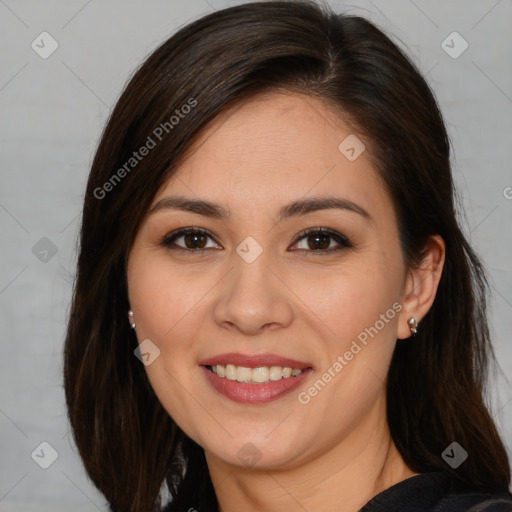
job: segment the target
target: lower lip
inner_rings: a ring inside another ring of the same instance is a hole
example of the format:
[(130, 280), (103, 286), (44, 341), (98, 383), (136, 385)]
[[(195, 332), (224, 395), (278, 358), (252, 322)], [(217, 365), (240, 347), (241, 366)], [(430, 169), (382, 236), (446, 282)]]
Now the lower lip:
[(294, 390), (307, 379), (312, 369), (305, 370), (299, 375), (295, 377), (283, 378), (277, 381), (270, 381), (259, 384), (253, 384), (241, 383), (237, 381), (230, 380), (225, 377), (220, 377), (204, 366), (200, 366), (202, 370), (212, 387), (228, 398), (236, 402), (253, 404), (269, 402), (278, 399)]

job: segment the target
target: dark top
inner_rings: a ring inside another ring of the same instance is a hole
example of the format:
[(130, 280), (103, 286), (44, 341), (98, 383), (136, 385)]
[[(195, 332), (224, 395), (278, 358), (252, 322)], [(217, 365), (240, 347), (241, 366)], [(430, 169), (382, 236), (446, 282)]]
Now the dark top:
[[(374, 497), (361, 508), (358, 512), (512, 512), (512, 494), (506, 490), (496, 493), (488, 492), (463, 482), (450, 473), (441, 471), (420, 474), (406, 479), (386, 489)], [(199, 502), (196, 506), (190, 508), (190, 502), (185, 505), (175, 503), (173, 508), (169, 503), (162, 512), (176, 511), (183, 512), (215, 512), (217, 508), (211, 501), (208, 505), (204, 500), (204, 480), (202, 489), (198, 489), (197, 497)], [(208, 478), (208, 487), (211, 487), (211, 482)], [(213, 493), (213, 488), (208, 489)]]
[(419, 474), (402, 481), (381, 492), (369, 501), (359, 512), (396, 512), (400, 511), (413, 512), (512, 512), (512, 495), (507, 491), (496, 493), (487, 492), (466, 484), (456, 478), (452, 474), (445, 472), (432, 472)]

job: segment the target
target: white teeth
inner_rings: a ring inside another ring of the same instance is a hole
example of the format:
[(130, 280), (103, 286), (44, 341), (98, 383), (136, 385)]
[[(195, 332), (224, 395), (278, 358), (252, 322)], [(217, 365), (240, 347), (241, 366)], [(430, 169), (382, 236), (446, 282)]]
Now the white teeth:
[(252, 372), (251, 368), (249, 368), (238, 366), (240, 367), (236, 367), (236, 380), (239, 382), (247, 382), (251, 380), (252, 376)]
[(236, 370), (236, 366), (228, 364), (225, 368), (225, 377), (229, 380), (236, 380), (237, 371)]
[(271, 381), (276, 381), (280, 380), (283, 376), (283, 369), (279, 366), (271, 366), (269, 372), (269, 377)]
[(219, 376), (219, 377), (234, 381), (235, 380), (241, 383), (264, 383), (270, 381), (277, 381), (283, 378), (295, 377), (301, 374), (303, 370), (299, 369), (293, 369), (289, 367), (274, 366), (270, 367), (263, 366), (255, 368), (251, 368), (240, 366), (236, 366), (228, 363), (226, 366), (220, 365), (211, 366), (211, 371)]
[(267, 382), (269, 379), (269, 375), (270, 371), (268, 367), (258, 367), (251, 370), (252, 376), (251, 380), (254, 382), (260, 383)]

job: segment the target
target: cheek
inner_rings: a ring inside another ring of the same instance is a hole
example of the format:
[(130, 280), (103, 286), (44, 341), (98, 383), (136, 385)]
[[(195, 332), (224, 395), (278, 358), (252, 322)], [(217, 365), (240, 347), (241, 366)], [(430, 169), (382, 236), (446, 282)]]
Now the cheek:
[(214, 284), (214, 278), (203, 272), (199, 276), (193, 269), (170, 265), (165, 256), (149, 257), (145, 258), (143, 254), (133, 254), (128, 267), (128, 283), (131, 306), (136, 315), (137, 335), (141, 337), (153, 339), (163, 345), (171, 338), (176, 339), (175, 333), (182, 323), (188, 327), (199, 324), (193, 320), (197, 310), (206, 293)]
[(400, 265), (393, 265), (385, 258), (377, 258), (372, 265), (346, 278), (342, 292), (331, 291), (331, 296), (336, 303), (336, 310), (332, 310), (331, 320), (335, 330), (339, 335), (338, 339), (342, 341), (331, 347), (331, 360), (335, 361), (340, 354), (343, 359), (345, 386), (345, 399), (350, 402), (352, 396), (371, 395), (377, 391), (386, 377), (388, 366), (392, 356), (396, 342), (399, 313), (402, 308), (400, 303), (401, 269)]
[(191, 382), (198, 377), (195, 361), (193, 340), (197, 338), (196, 334), (204, 321), (205, 312), (201, 310), (201, 300), (213, 285), (204, 273), (197, 277), (190, 270), (178, 272), (176, 266), (171, 266), (165, 256), (149, 254), (143, 249), (131, 254), (128, 266), (128, 283), (130, 304), (136, 316), (136, 332), (139, 343), (149, 338), (159, 349), (159, 356), (145, 368), (150, 383), (158, 399), (177, 424), (191, 435), (196, 436), (195, 424), (190, 422), (190, 418), (204, 414), (196, 401), (190, 399)]
[[(324, 342), (324, 355), (320, 376), (319, 390), (323, 388), (323, 382), (329, 381), (326, 392), (322, 391), (322, 398), (314, 405), (320, 409), (334, 403), (343, 405), (347, 422), (358, 421), (381, 395), (386, 377), (388, 368), (395, 346), (400, 305), (401, 267), (398, 263), (392, 264), (382, 251), (368, 252), (341, 272), (332, 274), (332, 279), (324, 281), (322, 293), (318, 292), (309, 300), (312, 310), (322, 318), (323, 323), (329, 327)], [(335, 416), (325, 421), (332, 422), (331, 428), (335, 429), (340, 417)]]
[(307, 279), (301, 278), (296, 281), (297, 292), (313, 315), (322, 320), (330, 343), (337, 350), (342, 350), (361, 334), (360, 338), (364, 338), (365, 333), (370, 329), (375, 337), (375, 327), (383, 337), (394, 338), (398, 317), (396, 309), (400, 298), (401, 277), (399, 265), (391, 265), (380, 251), (364, 255), (336, 271), (330, 272), (328, 278), (324, 275), (311, 276)]

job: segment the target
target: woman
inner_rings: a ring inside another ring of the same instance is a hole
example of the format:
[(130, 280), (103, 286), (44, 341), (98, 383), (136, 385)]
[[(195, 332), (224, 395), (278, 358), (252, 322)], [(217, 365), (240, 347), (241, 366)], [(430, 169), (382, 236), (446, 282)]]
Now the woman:
[[(188, 25), (154, 51), (129, 82), (109, 119), (91, 168), (84, 205), (77, 278), (65, 347), (65, 391), (74, 437), (88, 474), (115, 511), (176, 511), (289, 510), (363, 512), (406, 510), (437, 511), (512, 510), (509, 459), (484, 400), (487, 359), (493, 356), (485, 313), (486, 282), (481, 264), (461, 232), (455, 216), (447, 134), (434, 95), (415, 67), (383, 33), (363, 18), (335, 14), (311, 1), (251, 3), (218, 11)], [(165, 485), (172, 496), (171, 504), (164, 504)]]

